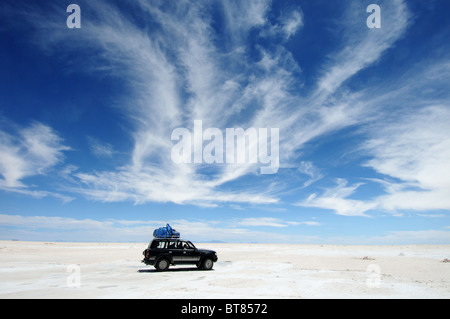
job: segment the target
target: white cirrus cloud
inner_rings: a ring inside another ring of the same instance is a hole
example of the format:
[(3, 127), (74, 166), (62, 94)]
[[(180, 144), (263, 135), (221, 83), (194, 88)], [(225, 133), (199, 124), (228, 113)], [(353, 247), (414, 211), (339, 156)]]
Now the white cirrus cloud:
[(300, 206), (307, 207), (321, 208), (334, 211), (336, 214), (346, 216), (367, 216), (367, 212), (377, 207), (377, 204), (373, 202), (353, 199), (349, 198), (362, 185), (362, 183), (347, 187), (348, 181), (343, 179), (336, 179), (337, 186), (327, 189), (324, 193), (319, 195), (315, 193), (310, 195), (307, 199), (297, 204)]
[(391, 211), (406, 209), (422, 211), (431, 210), (450, 209), (450, 172), (448, 168), (450, 164), (450, 129), (448, 124), (450, 120), (450, 107), (441, 105), (427, 107), (413, 114), (409, 114), (392, 126), (381, 128), (374, 134), (373, 139), (369, 140), (365, 147), (373, 157), (365, 165), (384, 175), (394, 178), (400, 181), (392, 184), (398, 186), (393, 189), (391, 184), (387, 189), (388, 193), (377, 199), (381, 208)]
[(34, 189), (32, 185), (28, 185), (26, 181), (27, 178), (46, 174), (63, 161), (65, 151), (69, 151), (70, 147), (64, 145), (61, 137), (52, 129), (48, 126), (38, 122), (34, 122), (27, 127), (19, 127), (13, 124), (5, 125), (12, 128), (7, 131), (0, 129), (0, 189), (7, 191), (30, 195), (36, 197), (44, 197), (48, 195), (59, 197), (65, 201), (70, 201), (69, 197), (52, 192)]

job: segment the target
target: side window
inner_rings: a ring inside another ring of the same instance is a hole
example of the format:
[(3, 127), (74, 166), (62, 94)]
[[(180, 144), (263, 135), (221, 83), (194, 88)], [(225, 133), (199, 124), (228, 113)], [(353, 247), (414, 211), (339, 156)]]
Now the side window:
[(159, 249), (163, 249), (166, 248), (166, 242), (164, 241), (159, 241), (158, 244), (157, 248)]
[(192, 243), (188, 241), (189, 242), (185, 242), (185, 245), (186, 249), (194, 249), (194, 247)]
[(169, 241), (168, 243), (168, 247), (166, 248), (171, 249), (175, 249), (176, 247), (176, 242), (174, 241)]

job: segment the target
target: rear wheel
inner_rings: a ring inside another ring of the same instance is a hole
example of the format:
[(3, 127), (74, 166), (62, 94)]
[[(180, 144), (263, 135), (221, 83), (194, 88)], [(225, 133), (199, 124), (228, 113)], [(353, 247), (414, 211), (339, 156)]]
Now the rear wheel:
[(162, 258), (158, 260), (155, 266), (155, 268), (159, 271), (164, 271), (168, 269), (170, 264), (169, 265), (169, 260), (166, 258)]
[(210, 258), (205, 258), (202, 264), (202, 269), (207, 270), (211, 270), (213, 267), (214, 263), (212, 259)]

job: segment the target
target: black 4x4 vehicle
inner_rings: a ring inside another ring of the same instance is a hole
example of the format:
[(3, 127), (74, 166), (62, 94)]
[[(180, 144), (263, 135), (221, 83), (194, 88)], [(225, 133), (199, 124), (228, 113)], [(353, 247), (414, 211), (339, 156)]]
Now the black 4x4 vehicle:
[(177, 238), (154, 238), (149, 245), (147, 249), (143, 251), (144, 259), (141, 261), (147, 265), (153, 265), (157, 270), (162, 271), (167, 270), (170, 265), (192, 264), (196, 265), (199, 269), (209, 270), (213, 268), (213, 264), (218, 260), (216, 252), (211, 250), (197, 249), (191, 242)]

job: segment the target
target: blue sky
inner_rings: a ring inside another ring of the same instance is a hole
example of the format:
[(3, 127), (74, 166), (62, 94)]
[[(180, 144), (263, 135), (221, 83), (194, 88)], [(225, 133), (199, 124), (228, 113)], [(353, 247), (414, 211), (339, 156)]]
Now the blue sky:
[[(327, 244), (450, 244), (450, 118), (449, 1), (346, 1), (220, 1), (4, 1), (0, 3), (0, 239), (84, 241), (148, 242), (154, 228), (170, 223), (187, 238), (197, 241), (256, 242)], [(201, 120), (205, 128), (279, 128), (279, 168), (276, 174), (260, 174), (261, 164), (177, 164), (171, 158), (173, 130), (181, 127), (192, 131), (196, 120)], [(66, 7), (73, 2), (81, 7), (81, 28), (68, 29)], [(368, 29), (366, 7), (377, 3), (381, 9), (381, 28)]]

